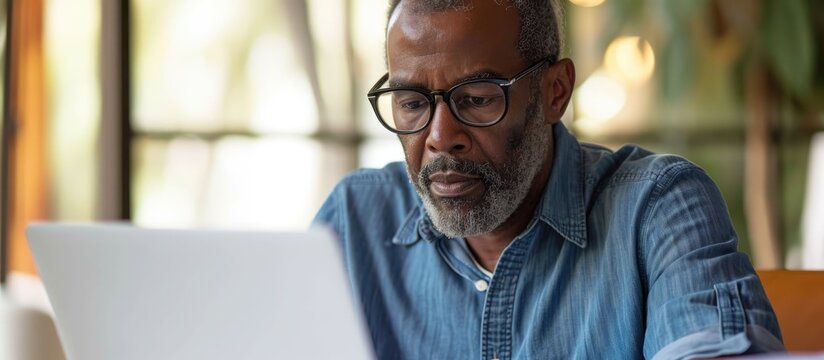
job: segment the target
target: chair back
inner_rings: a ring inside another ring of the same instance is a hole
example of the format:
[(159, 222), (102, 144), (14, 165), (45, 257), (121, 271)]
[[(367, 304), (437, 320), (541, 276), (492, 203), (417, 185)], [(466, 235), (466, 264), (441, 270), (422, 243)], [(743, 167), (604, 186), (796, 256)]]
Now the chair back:
[(769, 270), (757, 271), (778, 319), (785, 345), (788, 351), (824, 351), (824, 271)]

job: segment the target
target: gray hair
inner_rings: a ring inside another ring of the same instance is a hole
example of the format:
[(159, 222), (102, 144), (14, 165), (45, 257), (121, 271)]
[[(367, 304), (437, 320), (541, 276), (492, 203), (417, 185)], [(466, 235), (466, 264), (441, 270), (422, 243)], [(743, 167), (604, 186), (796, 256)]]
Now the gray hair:
[[(476, 0), (479, 1), (494, 1), (500, 5), (507, 3), (512, 4), (518, 12), (520, 20), (520, 30), (517, 48), (524, 60), (528, 63), (533, 63), (548, 57), (553, 62), (558, 62), (564, 49), (564, 22), (563, 7), (559, 0)], [(467, 11), (471, 9), (471, 4), (466, 0), (416, 0), (412, 9), (416, 12)], [(397, 7), (402, 0), (390, 0), (389, 5), (388, 17), (391, 17)]]

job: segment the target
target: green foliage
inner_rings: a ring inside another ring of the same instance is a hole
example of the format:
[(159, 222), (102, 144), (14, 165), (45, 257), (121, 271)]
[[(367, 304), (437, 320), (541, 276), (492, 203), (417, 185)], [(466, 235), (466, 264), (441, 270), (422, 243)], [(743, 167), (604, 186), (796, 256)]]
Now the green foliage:
[(764, 1), (762, 36), (764, 42), (763, 55), (773, 70), (774, 74), (784, 90), (796, 97), (805, 98), (810, 92), (813, 84), (815, 56), (814, 51), (814, 35), (811, 23), (808, 2), (803, 0), (786, 0), (776, 1)]
[(706, 7), (707, 0), (682, 0), (676, 1), (658, 0), (653, 2), (655, 9), (655, 13), (661, 17), (661, 23), (664, 27), (663, 38), (659, 38), (659, 43), (665, 45), (661, 52), (661, 75), (659, 79), (664, 100), (673, 101), (680, 98), (688, 87), (692, 85), (695, 78), (695, 65), (697, 61), (697, 54), (695, 53), (696, 43), (690, 28), (694, 22), (693, 17)]
[(709, 2), (708, 0), (679, 0), (675, 1), (669, 0), (657, 0), (652, 3), (661, 10), (658, 12), (668, 20), (678, 24), (686, 24), (694, 16), (702, 14), (706, 9)]
[(599, 39), (599, 44), (601, 48), (606, 49), (607, 45), (616, 37), (621, 34), (627, 32), (636, 32), (640, 29), (627, 29), (645, 22), (644, 0), (621, 0), (619, 1), (607, 1), (603, 4), (608, 10), (609, 16)]
[[(610, 15), (601, 37), (604, 48), (615, 37), (622, 34), (634, 34), (653, 40), (660, 59), (658, 73), (661, 88), (664, 99), (670, 101), (678, 99), (690, 88), (697, 85), (695, 81), (697, 52), (713, 47), (712, 41), (720, 41), (723, 35), (707, 36), (708, 30), (695, 27), (720, 26), (733, 33), (740, 49), (734, 62), (738, 69), (745, 70), (748, 64), (765, 63), (777, 81), (781, 92), (803, 102), (811, 102), (824, 85), (824, 75), (816, 69), (816, 41), (822, 42), (822, 31), (815, 28), (824, 25), (824, 7), (819, 0), (755, 0), (732, 5), (724, 0), (614, 0), (604, 3)], [(759, 11), (737, 8), (748, 5), (758, 7)], [(733, 80), (744, 81), (743, 77), (735, 76)], [(738, 88), (740, 84), (732, 86)]]
[(670, 101), (674, 101), (682, 96), (686, 89), (693, 81), (695, 77), (695, 70), (696, 56), (689, 38), (682, 33), (677, 35), (672, 36), (668, 44), (663, 50), (661, 55), (659, 68), (662, 72), (658, 78), (664, 99)]

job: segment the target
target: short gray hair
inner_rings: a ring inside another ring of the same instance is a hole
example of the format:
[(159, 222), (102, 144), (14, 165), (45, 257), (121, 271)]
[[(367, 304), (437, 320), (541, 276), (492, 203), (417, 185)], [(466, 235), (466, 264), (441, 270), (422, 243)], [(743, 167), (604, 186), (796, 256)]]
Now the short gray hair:
[[(494, 1), (500, 5), (507, 3), (513, 5), (518, 12), (520, 21), (520, 30), (517, 48), (524, 60), (528, 63), (533, 63), (548, 57), (553, 62), (558, 62), (564, 49), (564, 23), (563, 6), (559, 0), (475, 0), (479, 1)], [(471, 9), (471, 4), (466, 0), (415, 0), (413, 10), (417, 12), (462, 11), (467, 11)], [(410, 1), (408, 0), (390, 0), (389, 5), (388, 17), (390, 18), (401, 1)]]

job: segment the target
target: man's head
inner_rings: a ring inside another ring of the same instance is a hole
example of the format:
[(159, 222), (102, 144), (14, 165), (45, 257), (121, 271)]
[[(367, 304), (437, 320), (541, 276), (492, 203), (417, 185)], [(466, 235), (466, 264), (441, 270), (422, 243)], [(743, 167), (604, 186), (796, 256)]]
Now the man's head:
[(452, 93), (452, 110), (438, 94), (431, 112), (427, 114), (428, 124), (419, 132), (399, 136), (405, 152), (408, 172), (435, 226), (447, 236), (465, 237), (493, 232), (516, 220), (530, 217), (550, 172), (552, 157), (551, 126), (559, 120), (568, 102), (574, 80), (574, 70), (569, 60), (557, 61), (561, 47), (559, 9), (554, 2), (470, 0), (460, 1), (404, 0), (393, 3), (387, 31), (387, 58), (390, 87), (406, 86), (432, 90), (446, 90), (465, 81), (482, 78), (511, 79), (538, 61), (549, 58), (554, 65), (540, 67), (530, 75), (512, 84), (498, 101), (508, 98), (505, 117), (499, 122), (487, 127), (478, 127), (459, 121), (456, 101), (480, 102), (471, 106), (484, 106), (485, 96), (456, 99)]
[[(553, 63), (558, 61), (564, 49), (565, 42), (563, 8), (558, 0), (488, 0), (502, 6), (515, 9), (519, 16), (519, 33), (517, 47), (524, 60), (529, 63), (534, 63), (543, 58), (549, 58)], [(405, 1), (413, 8), (409, 10), (420, 13), (450, 11), (468, 11), (472, 9), (471, 0), (420, 0), (418, 1)], [(390, 19), (402, 0), (390, 0), (388, 15)]]

